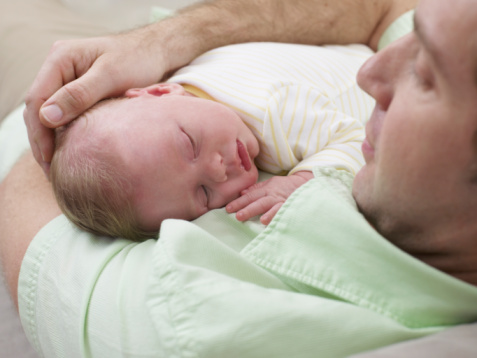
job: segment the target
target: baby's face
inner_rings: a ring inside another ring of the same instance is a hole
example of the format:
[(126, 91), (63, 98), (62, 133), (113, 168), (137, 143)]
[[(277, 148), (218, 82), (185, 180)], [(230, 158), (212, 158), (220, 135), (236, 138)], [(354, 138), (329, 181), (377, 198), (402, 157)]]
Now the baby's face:
[[(109, 138), (113, 138), (113, 148), (119, 152), (120, 162), (130, 171), (134, 189), (133, 203), (144, 230), (154, 230), (158, 228), (163, 219), (170, 218), (192, 220), (212, 209), (222, 207), (239, 196), (240, 192), (256, 182), (258, 175), (254, 160), (259, 151), (258, 141), (235, 112), (216, 102), (198, 98), (185, 94), (172, 93), (165, 95), (143, 93), (126, 100), (112, 102), (110, 110), (102, 111), (101, 126), (106, 128)], [(103, 126), (109, 121), (109, 126)]]

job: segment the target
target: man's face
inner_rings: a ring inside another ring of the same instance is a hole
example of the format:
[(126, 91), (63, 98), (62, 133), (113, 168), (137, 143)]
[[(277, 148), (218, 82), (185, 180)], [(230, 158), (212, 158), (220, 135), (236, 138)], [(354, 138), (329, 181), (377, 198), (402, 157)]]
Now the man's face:
[(133, 203), (137, 211), (140, 223), (145, 230), (157, 230), (161, 221), (167, 218), (174, 218), (191, 220), (212, 209), (221, 207), (239, 196), (240, 192), (256, 182), (258, 175), (254, 162), (259, 150), (258, 141), (235, 112), (217, 102), (192, 97), (182, 92), (160, 94), (150, 91), (130, 96), (134, 98), (119, 102), (114, 115), (109, 111), (108, 116), (117, 118), (113, 126), (115, 146), (120, 153), (121, 161), (132, 175), (133, 185)]
[[(366, 164), (358, 174), (354, 182), (353, 193), (360, 209), (370, 222), (388, 239), (407, 251), (413, 251), (425, 255), (428, 250), (447, 250), (447, 240), (459, 236), (466, 226), (475, 228), (477, 209), (476, 179), (477, 175), (477, 90), (475, 72), (477, 49), (477, 6), (474, 0), (422, 0), (417, 9), (415, 18), (416, 30), (369, 60), (361, 69), (358, 76), (358, 84), (376, 99), (377, 104), (372, 116), (366, 127), (366, 138), (363, 148)], [(432, 249), (426, 246), (430, 243), (415, 238), (433, 237)]]

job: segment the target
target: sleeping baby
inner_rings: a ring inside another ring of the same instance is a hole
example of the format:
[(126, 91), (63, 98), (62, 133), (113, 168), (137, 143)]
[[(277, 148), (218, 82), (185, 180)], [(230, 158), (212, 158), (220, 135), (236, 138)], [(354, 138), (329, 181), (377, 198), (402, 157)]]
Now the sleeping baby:
[[(369, 53), (366, 49), (348, 47), (322, 47), (276, 44), (245, 44), (231, 46), (206, 53), (167, 81), (147, 87), (128, 90), (123, 97), (102, 101), (56, 133), (56, 148), (50, 171), (51, 180), (59, 205), (67, 217), (79, 227), (96, 234), (139, 240), (156, 236), (163, 220), (170, 218), (192, 220), (213, 209), (225, 207), (242, 222), (260, 214), (262, 224), (268, 224), (290, 194), (313, 177), (311, 171), (314, 166), (331, 166), (355, 173), (364, 162), (359, 149), (364, 136), (363, 124), (367, 117), (366, 106), (372, 107), (370, 100), (356, 85), (354, 75)], [(336, 79), (329, 79), (333, 71), (328, 68), (318, 78), (303, 77), (303, 71), (316, 65), (313, 61), (300, 61), (289, 53), (291, 48), (314, 54), (322, 66), (329, 58), (334, 65), (339, 60), (340, 72)], [(279, 51), (284, 57), (276, 66), (259, 67), (257, 60), (270, 50)], [(257, 184), (258, 167), (278, 176)], [(287, 73), (281, 68), (288, 62)], [(350, 113), (360, 107), (360, 112)]]

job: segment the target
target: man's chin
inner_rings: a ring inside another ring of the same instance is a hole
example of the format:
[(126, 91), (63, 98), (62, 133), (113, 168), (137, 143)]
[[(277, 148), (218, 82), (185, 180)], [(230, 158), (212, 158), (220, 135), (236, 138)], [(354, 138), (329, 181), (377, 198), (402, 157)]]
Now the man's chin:
[(370, 183), (367, 166), (365, 164), (358, 172), (355, 176), (353, 181), (352, 188), (352, 195), (356, 202), (358, 203), (359, 198), (361, 195), (361, 193), (366, 191), (366, 189), (365, 185)]
[(352, 189), (352, 195), (357, 205), (358, 209), (372, 226), (374, 227), (373, 221), (371, 213), (374, 210), (371, 210), (372, 205), (372, 188), (373, 180), (370, 170), (369, 166), (365, 165), (361, 169), (356, 175), (353, 182)]

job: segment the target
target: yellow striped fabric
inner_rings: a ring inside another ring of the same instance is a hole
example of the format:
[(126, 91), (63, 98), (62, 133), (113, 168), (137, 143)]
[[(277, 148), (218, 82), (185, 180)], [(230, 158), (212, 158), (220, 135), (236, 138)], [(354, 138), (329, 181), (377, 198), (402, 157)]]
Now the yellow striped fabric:
[(359, 67), (373, 52), (363, 45), (337, 46), (315, 46), (269, 43), (248, 43), (223, 47), (207, 52), (176, 73), (169, 81), (186, 85), (204, 92), (215, 100), (228, 106), (238, 113), (259, 140), (260, 152), (256, 162), (260, 169), (275, 174), (293, 173), (302, 170), (309, 170), (316, 166), (332, 166), (355, 174), (364, 163), (360, 148), (364, 135), (364, 124), (372, 112), (374, 100), (357, 87), (356, 76)]

